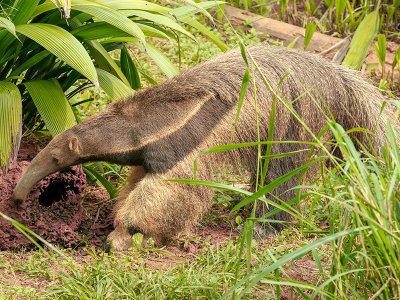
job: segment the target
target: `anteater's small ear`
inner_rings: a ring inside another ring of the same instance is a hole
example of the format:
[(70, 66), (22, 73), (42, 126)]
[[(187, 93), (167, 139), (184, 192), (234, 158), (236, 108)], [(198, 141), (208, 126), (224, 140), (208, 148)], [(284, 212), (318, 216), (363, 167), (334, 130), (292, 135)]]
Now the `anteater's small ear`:
[(77, 154), (79, 154), (81, 151), (81, 145), (77, 137), (73, 137), (69, 139), (69, 143), (68, 146), (70, 150)]

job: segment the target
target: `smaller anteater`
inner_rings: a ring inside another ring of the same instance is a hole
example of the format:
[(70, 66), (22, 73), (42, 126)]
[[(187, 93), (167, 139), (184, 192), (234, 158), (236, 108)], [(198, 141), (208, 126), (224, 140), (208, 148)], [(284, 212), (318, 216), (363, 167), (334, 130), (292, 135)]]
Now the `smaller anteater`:
[[(125, 187), (119, 195), (115, 210), (115, 230), (108, 236), (114, 248), (125, 249), (131, 244), (131, 233), (139, 231), (159, 242), (168, 237), (173, 237), (196, 222), (211, 206), (214, 193), (210, 188), (177, 183), (165, 180), (172, 178), (193, 178), (194, 162), (200, 151), (217, 145), (248, 142), (267, 139), (269, 119), (272, 104), (276, 99), (276, 108), (273, 139), (279, 141), (312, 141), (312, 137), (288, 109), (287, 105), (293, 108), (314, 134), (318, 133), (326, 124), (327, 116), (331, 116), (346, 129), (362, 127), (376, 132), (374, 137), (359, 133), (355, 136), (362, 142), (373, 141), (378, 149), (382, 142), (386, 118), (379, 113), (384, 99), (377, 89), (354, 72), (327, 61), (319, 56), (300, 51), (283, 48), (262, 46), (247, 49), (264, 75), (253, 66), (249, 67), (255, 70), (249, 85), (236, 129), (232, 134), (245, 65), (240, 51), (234, 50), (201, 64), (158, 86), (146, 89), (122, 101), (115, 102), (102, 113), (90, 118), (57, 136), (36, 156), (16, 187), (13, 197), (16, 202), (24, 200), (35, 183), (49, 174), (70, 166), (90, 161), (107, 161), (118, 164), (133, 166)], [(197, 179), (208, 180), (216, 166), (222, 163), (247, 166), (255, 181), (257, 161), (257, 146), (217, 154), (201, 156), (197, 161)], [(299, 151), (298, 155), (271, 160), (266, 178), (268, 182), (299, 167), (304, 161), (307, 152)], [(297, 184), (296, 176), (274, 191), (274, 195), (286, 201), (294, 197), (294, 190), (286, 191)], [(302, 150), (306, 145), (283, 143), (272, 146), (272, 154)], [(275, 218), (288, 220), (287, 215), (280, 213)], [(280, 95), (280, 100), (274, 96), (271, 88)], [(263, 76), (269, 82), (270, 88), (266, 85)]]

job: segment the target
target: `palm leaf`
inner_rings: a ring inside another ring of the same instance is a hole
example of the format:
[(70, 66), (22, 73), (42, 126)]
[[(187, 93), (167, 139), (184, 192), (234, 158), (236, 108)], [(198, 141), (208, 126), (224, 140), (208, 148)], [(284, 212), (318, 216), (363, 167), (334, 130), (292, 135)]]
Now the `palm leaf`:
[(31, 23), (16, 26), (16, 31), (28, 37), (45, 48), (59, 58), (97, 85), (97, 74), (95, 68), (89, 55), (80, 42), (72, 35), (68, 31), (56, 26), (48, 24)]
[(157, 4), (141, 0), (113, 0), (95, 0), (95, 2), (103, 4), (116, 10), (120, 10), (125, 16), (132, 16), (132, 10), (141, 10), (159, 13), (160, 14), (168, 14), (171, 9), (170, 8), (161, 6)]
[(139, 74), (127, 48), (123, 47), (121, 50), (120, 63), (122, 72), (124, 73), (129, 82), (131, 87), (135, 90), (139, 89), (141, 86)]
[[(180, 73), (179, 72), (179, 71), (171, 61), (159, 50), (153, 45), (149, 42), (148, 41), (146, 49), (146, 52), (150, 57), (157, 65), (163, 72), (166, 76), (170, 78), (175, 76)], [(139, 41), (135, 38), (131, 37), (120, 37), (116, 38), (109, 39), (104, 43), (119, 42), (123, 42), (133, 44), (139, 46), (141, 46), (140, 45)]]
[(141, 29), (134, 22), (118, 11), (104, 5), (98, 4), (91, 2), (83, 0), (75, 0), (72, 5), (73, 9), (86, 13), (93, 16), (102, 21), (106, 22), (139, 39), (142, 43), (146, 45), (145, 36)]
[(110, 97), (113, 100), (126, 97), (127, 96), (132, 95), (135, 91), (129, 87), (119, 79), (115, 76), (101, 69), (97, 69), (99, 80), (100, 86)]
[(186, 16), (186, 17), (179, 18), (180, 21), (187, 24), (196, 29), (201, 33), (210, 39), (216, 46), (220, 48), (220, 50), (224, 52), (228, 50), (228, 46), (224, 43), (210, 30), (205, 26), (195, 19), (191, 17)]
[(96, 62), (99, 67), (116, 76), (128, 86), (129, 86), (129, 83), (125, 76), (115, 61), (103, 46), (97, 41), (87, 41), (86, 43), (88, 47), (91, 52), (92, 56)]
[(137, 16), (144, 19), (154, 22), (154, 23), (168, 27), (182, 33), (191, 38), (194, 39), (193, 35), (191, 34), (187, 31), (181, 26), (170, 18), (165, 16), (151, 13), (144, 11), (137, 10), (133, 10), (132, 13)]
[(159, 50), (153, 45), (151, 43), (147, 43), (147, 48), (146, 46), (147, 53), (153, 61), (154, 61), (167, 77), (171, 78), (179, 74), (179, 71), (171, 61)]
[(1, 17), (0, 18), (0, 28), (4, 28), (10, 33), (18, 39), (17, 34), (16, 36), (15, 25), (11, 21), (5, 18)]
[(22, 121), (21, 119), (22, 113), (22, 102), (20, 93), (17, 87), (13, 84), (8, 82), (0, 81), (0, 167), (2, 168), (3, 174), (6, 174), (9, 163), (15, 160), (17, 155), (20, 141)]
[(55, 136), (76, 124), (76, 120), (74, 114), (70, 105), (64, 94), (63, 90), (56, 79), (51, 79), (49, 80), (42, 80), (27, 82), (25, 85), (37, 108), (37, 109), (45, 123), (47, 128), (53, 136)]
[(34, 66), (50, 55), (50, 52), (46, 50), (43, 50), (27, 60), (19, 66), (13, 70), (9, 76), (10, 77), (16, 76), (20, 74), (26, 70)]

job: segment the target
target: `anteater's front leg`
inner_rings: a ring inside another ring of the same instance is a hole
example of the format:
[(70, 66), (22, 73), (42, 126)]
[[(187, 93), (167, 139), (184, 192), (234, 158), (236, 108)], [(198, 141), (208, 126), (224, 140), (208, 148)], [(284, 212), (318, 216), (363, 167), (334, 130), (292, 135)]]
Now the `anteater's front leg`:
[[(127, 189), (123, 189), (124, 198), (119, 200), (116, 206), (114, 223), (115, 229), (110, 235), (108, 239), (113, 248), (120, 250), (129, 248), (131, 241), (131, 233), (140, 232), (146, 237), (153, 237), (157, 244), (161, 244), (168, 238), (176, 236), (180, 232), (187, 230), (208, 210), (212, 203), (212, 199), (214, 192), (210, 189), (203, 187), (171, 182), (167, 180), (165, 176), (157, 174), (146, 174), (141, 180), (134, 183), (128, 182), (128, 187), (134, 187), (131, 191), (127, 193)], [(177, 175), (177, 178), (186, 177)]]

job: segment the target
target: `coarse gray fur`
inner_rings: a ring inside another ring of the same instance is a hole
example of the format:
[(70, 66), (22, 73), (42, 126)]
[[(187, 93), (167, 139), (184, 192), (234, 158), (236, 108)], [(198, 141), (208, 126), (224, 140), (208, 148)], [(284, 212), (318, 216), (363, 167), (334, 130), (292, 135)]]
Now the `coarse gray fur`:
[[(316, 55), (296, 50), (277, 47), (261, 46), (247, 48), (252, 76), (240, 115), (235, 133), (232, 132), (245, 65), (239, 50), (234, 50), (194, 67), (158, 86), (149, 88), (123, 100), (111, 104), (106, 111), (86, 120), (56, 137), (33, 161), (15, 190), (14, 197), (17, 201), (25, 198), (34, 184), (48, 174), (68, 166), (88, 161), (101, 160), (134, 166), (125, 186), (119, 196), (115, 209), (115, 231), (110, 234), (109, 239), (115, 248), (122, 249), (127, 248), (131, 241), (130, 234), (137, 231), (161, 241), (188, 229), (204, 215), (211, 206), (214, 192), (208, 188), (165, 181), (171, 178), (193, 178), (193, 161), (197, 159), (197, 179), (209, 180), (213, 170), (223, 163), (228, 163), (234, 166), (247, 166), (254, 183), (256, 178), (257, 147), (242, 148), (237, 150), (199, 157), (199, 151), (218, 145), (257, 141), (259, 132), (260, 140), (267, 140), (268, 126), (272, 103), (276, 99), (276, 110), (273, 140), (278, 141), (314, 141), (311, 136), (286, 106), (292, 107), (315, 135), (322, 130), (331, 112), (333, 118), (346, 129), (361, 127), (377, 132), (374, 137), (357, 133), (357, 138), (362, 142), (372, 141), (377, 148), (383, 143), (385, 116), (380, 116), (380, 109), (384, 99), (377, 89), (357, 73), (330, 62)], [(304, 163), (304, 153), (271, 161), (266, 178), (267, 183), (293, 170)], [(286, 191), (297, 184), (297, 175), (272, 192), (286, 202), (294, 196), (294, 191)], [(272, 154), (306, 149), (307, 145), (282, 143), (273, 145)], [(288, 221), (288, 216), (282, 212), (274, 217)], [(250, 57), (257, 63), (263, 75), (252, 65)], [(258, 113), (259, 131), (257, 130), (256, 109)], [(266, 86), (265, 79), (275, 92)]]

